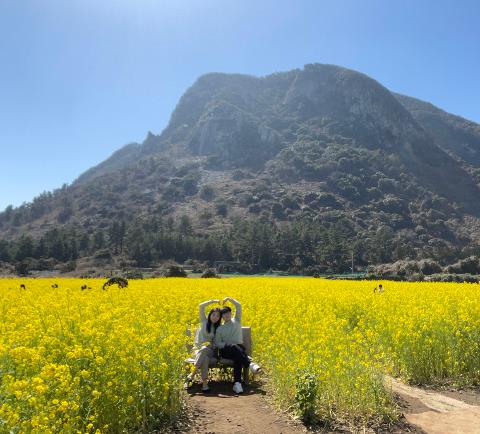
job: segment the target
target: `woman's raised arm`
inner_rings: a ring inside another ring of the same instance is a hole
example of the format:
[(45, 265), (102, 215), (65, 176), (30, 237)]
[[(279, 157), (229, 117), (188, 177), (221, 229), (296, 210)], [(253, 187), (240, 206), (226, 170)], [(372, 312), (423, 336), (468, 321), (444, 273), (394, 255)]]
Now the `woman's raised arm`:
[(219, 303), (219, 300), (207, 300), (209, 301), (205, 301), (199, 304), (199, 316), (200, 322), (207, 321), (207, 316), (205, 310), (208, 305), (216, 303)]

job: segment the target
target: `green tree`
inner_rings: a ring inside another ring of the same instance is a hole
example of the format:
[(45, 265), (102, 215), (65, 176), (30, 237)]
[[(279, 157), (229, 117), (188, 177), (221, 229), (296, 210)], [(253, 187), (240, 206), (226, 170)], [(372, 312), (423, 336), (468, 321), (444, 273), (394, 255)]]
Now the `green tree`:
[(17, 250), (15, 256), (15, 260), (19, 262), (27, 258), (33, 257), (34, 253), (34, 243), (32, 237), (26, 235), (22, 235), (19, 240), (17, 244)]
[(99, 229), (94, 233), (93, 240), (93, 248), (94, 250), (98, 250), (102, 249), (106, 247), (106, 243), (104, 231)]
[(4, 240), (0, 240), (0, 261), (9, 262), (11, 261), (12, 257), (10, 250), (10, 247), (8, 242)]

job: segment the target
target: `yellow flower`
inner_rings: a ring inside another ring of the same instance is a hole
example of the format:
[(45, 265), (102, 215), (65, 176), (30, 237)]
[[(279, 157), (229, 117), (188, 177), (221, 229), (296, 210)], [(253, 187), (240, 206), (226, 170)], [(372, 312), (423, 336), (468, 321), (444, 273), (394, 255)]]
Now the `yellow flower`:
[[(243, 324), (251, 327), (254, 359), (268, 371), (268, 388), (278, 404), (298, 412), (312, 404), (312, 410), (319, 419), (356, 423), (361, 419), (367, 425), (381, 419), (391, 420), (396, 410), (388, 390), (384, 389), (382, 377), (387, 374), (428, 384), (441, 372), (443, 382), (474, 384), (479, 381), (478, 340), (480, 333), (480, 293), (470, 284), (381, 282), (385, 289), (381, 296), (373, 293), (371, 281), (348, 281), (299, 278), (234, 278), (206, 282), (202, 279), (160, 279), (130, 280), (128, 291), (102, 290), (103, 280), (88, 280), (89, 291), (80, 291), (85, 279), (54, 279), (59, 286), (52, 291), (50, 279), (32, 279), (27, 282), (28, 292), (11, 291), (21, 283), (14, 279), (0, 279), (0, 372), (4, 372), (0, 397), (0, 415), (4, 429), (38, 433), (93, 431), (99, 420), (101, 432), (136, 430), (140, 430), (145, 423), (142, 406), (158, 409), (159, 420), (169, 418), (182, 408), (181, 379), (190, 367), (185, 367), (183, 361), (188, 355), (186, 345), (192, 343), (194, 333), (187, 337), (186, 330), (198, 326), (198, 305), (201, 301), (230, 296), (243, 303)], [(310, 395), (311, 402), (301, 401)]]

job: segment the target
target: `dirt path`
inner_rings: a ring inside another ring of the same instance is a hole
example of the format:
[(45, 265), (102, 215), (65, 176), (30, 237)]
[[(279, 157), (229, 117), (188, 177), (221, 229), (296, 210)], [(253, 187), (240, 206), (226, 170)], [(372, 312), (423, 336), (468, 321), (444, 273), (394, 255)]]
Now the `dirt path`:
[[(190, 425), (181, 433), (190, 434), (300, 434), (309, 432), (304, 425), (276, 412), (267, 402), (264, 396), (265, 392), (258, 383), (245, 387), (245, 392), (239, 396), (233, 393), (231, 383), (213, 381), (210, 394), (203, 394), (200, 389), (200, 385), (196, 385), (189, 391), (188, 402), (191, 412)], [(409, 386), (388, 378), (385, 382), (399, 400), (404, 416), (397, 425), (376, 431), (391, 434), (415, 433), (436, 434), (480, 434), (480, 393), (473, 391), (469, 392), (447, 391), (441, 393)], [(332, 431), (317, 431), (326, 434)]]
[(406, 404), (404, 412), (405, 417), (408, 422), (419, 427), (427, 434), (480, 434), (480, 406), (475, 404), (480, 401), (478, 395), (472, 392), (468, 392), (464, 394), (457, 392), (442, 393), (409, 386), (398, 382), (391, 378), (387, 379), (387, 385), (391, 387), (393, 392), (398, 394)]
[(296, 434), (308, 432), (301, 424), (296, 424), (287, 417), (276, 413), (268, 404), (264, 398), (265, 392), (257, 385), (246, 386), (243, 394), (239, 395), (234, 394), (231, 383), (221, 382), (211, 382), (211, 392), (207, 395), (202, 393), (199, 386), (195, 385), (189, 395), (188, 401), (192, 408), (192, 423), (188, 433), (217, 434), (227, 433), (232, 434)]

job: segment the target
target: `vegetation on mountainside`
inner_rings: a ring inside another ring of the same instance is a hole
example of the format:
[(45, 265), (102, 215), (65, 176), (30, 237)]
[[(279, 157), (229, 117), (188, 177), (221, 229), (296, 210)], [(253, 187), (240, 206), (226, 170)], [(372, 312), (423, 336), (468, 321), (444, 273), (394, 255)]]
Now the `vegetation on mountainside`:
[(388, 262), (432, 259), (444, 266), (473, 254), (480, 238), (480, 126), (415, 99), (394, 94), (367, 76), (333, 65), (316, 65), (260, 78), (235, 74), (208, 74), (200, 78), (181, 98), (166, 129), (159, 135), (149, 134), (142, 144), (129, 144), (71, 184), (41, 195), (29, 203), (0, 212), (0, 260), (16, 265), (32, 257), (41, 269), (49, 261), (65, 263), (65, 270), (73, 267), (77, 258), (109, 256), (141, 266), (169, 260), (239, 260), (247, 267), (261, 269), (276, 268), (310, 272), (311, 266), (337, 273), (350, 269), (352, 256), (357, 268)]

